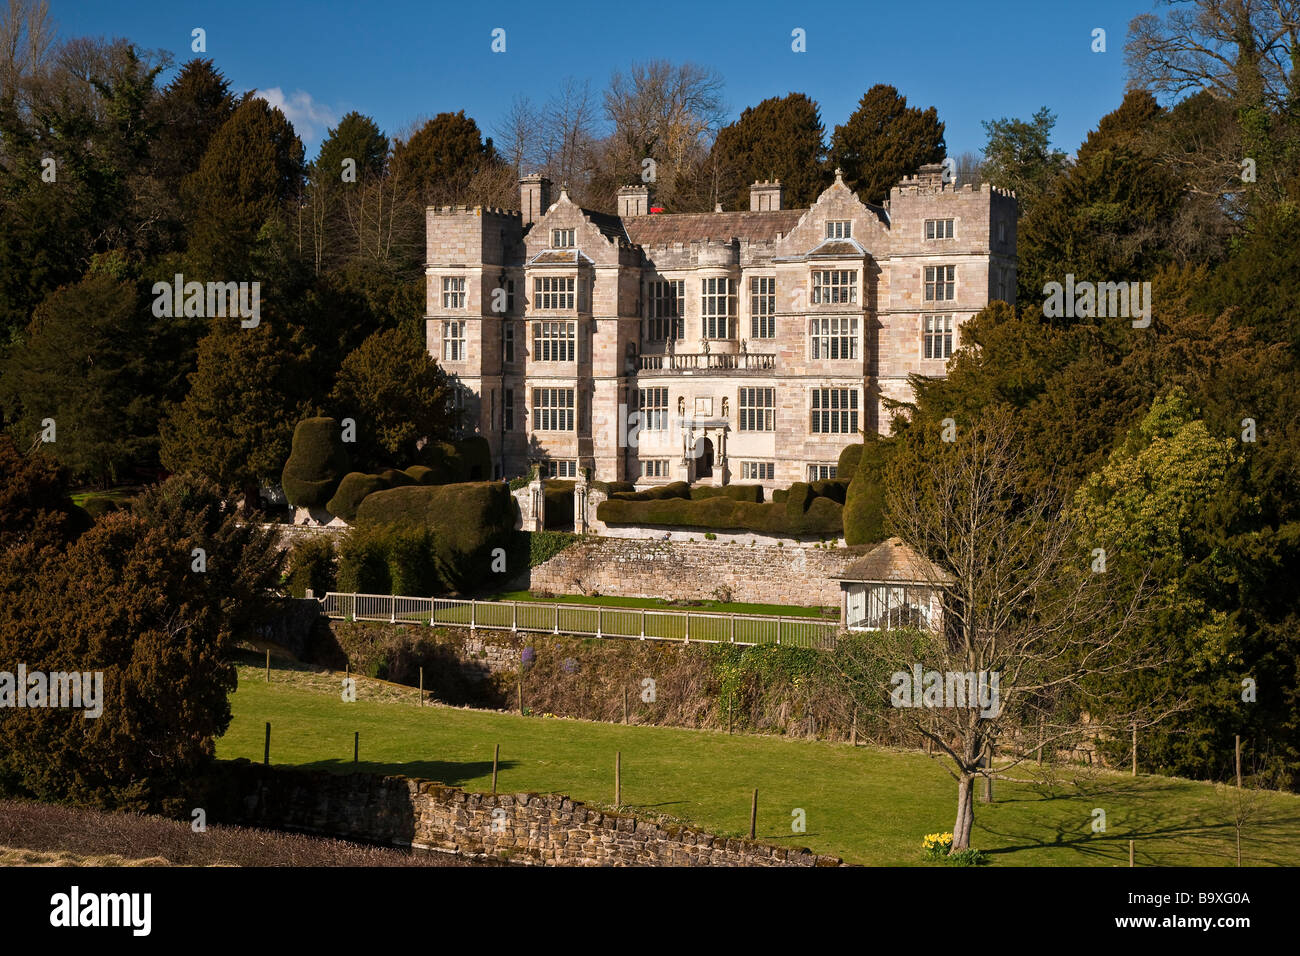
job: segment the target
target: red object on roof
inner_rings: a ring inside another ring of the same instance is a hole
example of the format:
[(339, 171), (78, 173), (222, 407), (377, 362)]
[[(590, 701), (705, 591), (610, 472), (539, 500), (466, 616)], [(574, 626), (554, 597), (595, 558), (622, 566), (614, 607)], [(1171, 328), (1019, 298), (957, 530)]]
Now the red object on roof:
[(650, 214), (655, 214), (664, 212), (665, 207), (659, 206), (654, 206), (650, 207)]

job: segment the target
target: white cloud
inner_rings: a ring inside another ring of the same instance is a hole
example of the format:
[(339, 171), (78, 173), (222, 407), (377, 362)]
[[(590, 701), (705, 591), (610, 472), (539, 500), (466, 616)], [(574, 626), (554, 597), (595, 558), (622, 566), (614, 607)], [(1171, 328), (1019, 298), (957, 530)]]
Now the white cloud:
[(264, 99), (272, 106), (280, 109), (293, 125), (298, 135), (305, 144), (312, 143), (318, 140), (326, 129), (337, 122), (337, 117), (333, 110), (322, 104), (315, 102), (310, 94), (302, 90), (297, 90), (288, 96), (278, 87), (257, 90), (254, 95)]

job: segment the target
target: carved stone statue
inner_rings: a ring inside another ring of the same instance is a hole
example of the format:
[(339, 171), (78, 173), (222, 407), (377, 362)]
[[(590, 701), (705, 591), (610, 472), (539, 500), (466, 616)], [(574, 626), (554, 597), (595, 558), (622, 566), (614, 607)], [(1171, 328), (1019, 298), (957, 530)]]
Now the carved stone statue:
[(729, 398), (725, 395), (721, 401), (721, 415), (724, 419), (729, 417)]

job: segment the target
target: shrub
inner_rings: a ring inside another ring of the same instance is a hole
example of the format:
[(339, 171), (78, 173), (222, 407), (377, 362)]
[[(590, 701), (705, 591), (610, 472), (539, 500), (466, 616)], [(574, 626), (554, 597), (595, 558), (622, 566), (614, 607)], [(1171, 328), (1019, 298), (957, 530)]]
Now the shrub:
[(383, 539), (388, 566), (392, 593), (401, 595), (422, 596), (431, 596), (439, 592), (440, 584), (437, 572), (437, 553), (434, 533), (428, 529), (407, 528), (395, 526), (386, 529)]
[(339, 549), (338, 574), (338, 589), (343, 592), (374, 594), (393, 594), (391, 573), (389, 565), (387, 539), (388, 529), (381, 527), (353, 527), (344, 536)]
[(433, 484), (432, 480), (434, 473), (432, 469), (422, 465), (413, 465), (404, 470), (404, 474), (415, 484)]
[(404, 472), (390, 468), (379, 472), (379, 477), (384, 483), (385, 488), (399, 487), (412, 485), (419, 483), (413, 478)]
[(492, 466), (490, 448), (484, 436), (474, 436), (457, 442), (428, 442), (421, 451), (417, 464), (428, 467), (431, 473), (423, 483), (438, 485), (490, 479)]
[(809, 485), (812, 496), (829, 498), (841, 504), (845, 503), (848, 487), (850, 482), (848, 478), (825, 479), (813, 482)]
[(846, 446), (841, 452), (838, 460), (837, 471), (838, 478), (848, 481), (853, 477), (859, 464), (863, 448), (862, 443), (855, 443)]
[(647, 501), (630, 501), (613, 498), (600, 504), (597, 511), (599, 519), (612, 525), (627, 524), (695, 527), (722, 530), (749, 530), (777, 535), (840, 535), (842, 506), (828, 498), (813, 499), (807, 511), (789, 511), (789, 504), (744, 502), (722, 497), (714, 497), (698, 501), (667, 499)]
[(86, 497), (80, 506), (90, 517), (94, 521), (104, 515), (120, 509), (119, 502), (109, 497), (92, 495)]
[(890, 442), (872, 433), (868, 433), (861, 452), (858, 467), (851, 480), (844, 503), (844, 535), (848, 545), (876, 543), (884, 538), (884, 472), (892, 447)]
[(807, 482), (797, 482), (790, 487), (785, 503), (787, 514), (795, 516), (806, 512), (814, 499), (813, 491)]
[(607, 496), (619, 493), (635, 492), (635, 487), (633, 483), (624, 481), (616, 481), (612, 482), (600, 481), (596, 481), (592, 483), (592, 489), (604, 492)]
[(464, 482), (486, 481), (492, 478), (492, 463), (490, 447), (484, 436), (472, 436), (454, 443), (455, 450), (460, 464), (460, 476), (458, 480)]
[(719, 487), (709, 486), (695, 486), (690, 489), (690, 500), (702, 500), (713, 497), (725, 497), (738, 501), (744, 501), (758, 503), (763, 500), (763, 487), (759, 485), (732, 484)]
[(317, 417), (301, 420), (295, 428), (289, 457), (281, 474), (281, 485), (290, 504), (299, 507), (321, 507), (330, 499), (348, 468), (348, 454), (341, 440), (338, 422), (334, 418)]
[(776, 489), (772, 492), (771, 499), (773, 503), (784, 503), (788, 497), (789, 491), (788, 489)]
[(355, 520), (360, 505), (368, 496), (387, 487), (381, 476), (350, 471), (341, 481), (336, 492), (326, 505), (326, 510), (331, 514), (351, 523)]
[(545, 527), (549, 530), (572, 530), (574, 519), (573, 490), (576, 483), (573, 479), (547, 479), (543, 484), (545, 499)]
[(357, 526), (397, 525), (401, 527), (432, 530), (435, 537), (438, 575), (444, 585), (463, 592), (491, 581), (492, 550), (498, 547), (508, 548), (514, 523), (514, 503), (506, 485), (501, 482), (473, 482), (436, 486), (410, 486), (375, 492), (363, 500), (356, 514)]
[(287, 589), (291, 595), (297, 598), (303, 598), (307, 589), (312, 590), (316, 597), (334, 589), (335, 571), (335, 545), (329, 536), (321, 535), (302, 539), (294, 545), (289, 558), (289, 572)]
[(691, 490), (689, 484), (685, 482), (673, 482), (666, 485), (653, 487), (639, 492), (619, 492), (611, 495), (611, 500), (636, 501), (654, 501), (668, 499), (689, 499)]

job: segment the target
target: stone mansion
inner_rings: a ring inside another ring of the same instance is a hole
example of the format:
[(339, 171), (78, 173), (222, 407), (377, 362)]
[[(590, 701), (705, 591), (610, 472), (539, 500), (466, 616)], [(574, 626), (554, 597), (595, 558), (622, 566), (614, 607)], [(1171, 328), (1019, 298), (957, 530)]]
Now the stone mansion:
[(784, 209), (780, 182), (754, 182), (748, 211), (674, 214), (653, 211), (647, 186), (624, 187), (618, 193), (618, 216), (582, 209), (538, 174), (521, 179), (521, 212), (466, 206), (427, 209), (427, 345), (457, 385), (469, 429), (490, 441), (497, 477), (525, 474), (537, 462), (546, 476), (572, 477), (588, 467), (594, 479), (632, 481), (640, 487), (679, 480), (785, 487), (796, 481), (832, 477), (840, 450), (867, 429), (889, 431), (882, 399), (910, 400), (909, 373), (940, 376), (961, 340), (961, 324), (994, 299), (1014, 301), (1017, 207), (1014, 196), (995, 188), (946, 185), (936, 164), (896, 184), (883, 208), (862, 204), (839, 175), (810, 208)]

